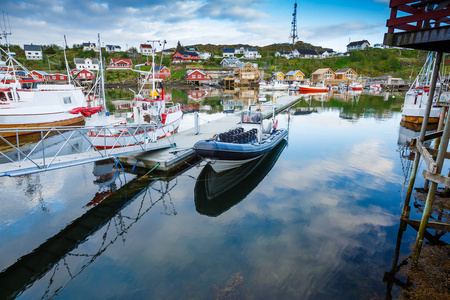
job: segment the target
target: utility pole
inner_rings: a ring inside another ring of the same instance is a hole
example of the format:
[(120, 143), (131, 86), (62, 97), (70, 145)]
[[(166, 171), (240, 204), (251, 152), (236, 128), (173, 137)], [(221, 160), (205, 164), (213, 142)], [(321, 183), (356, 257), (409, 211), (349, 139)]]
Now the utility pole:
[(297, 4), (296, 0), (295, 0), (294, 7), (294, 13), (292, 14), (293, 18), (293, 20), (291, 23), (291, 34), (289, 38), (292, 39), (292, 44), (294, 45), (297, 38), (298, 38), (297, 25), (297, 18), (296, 20), (297, 12)]

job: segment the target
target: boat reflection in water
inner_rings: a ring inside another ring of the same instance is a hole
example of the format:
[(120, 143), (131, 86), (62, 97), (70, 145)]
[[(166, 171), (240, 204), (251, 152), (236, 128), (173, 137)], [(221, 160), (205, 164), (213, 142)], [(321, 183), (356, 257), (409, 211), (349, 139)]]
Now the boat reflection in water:
[(276, 147), (259, 158), (251, 161), (236, 168), (218, 173), (215, 172), (210, 162), (204, 167), (197, 179), (194, 190), (194, 199), (197, 212), (204, 215), (215, 217), (220, 215), (244, 199), (263, 179), (270, 171), (287, 145), (287, 142), (284, 138)]

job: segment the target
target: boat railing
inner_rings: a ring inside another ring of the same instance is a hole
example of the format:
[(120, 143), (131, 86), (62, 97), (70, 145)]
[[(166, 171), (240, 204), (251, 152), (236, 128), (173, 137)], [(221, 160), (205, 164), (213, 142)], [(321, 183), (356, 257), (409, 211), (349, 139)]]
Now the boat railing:
[[(16, 176), (73, 166), (140, 152), (166, 148), (174, 144), (174, 137), (167, 135), (167, 139), (158, 140), (152, 134), (157, 126), (153, 124), (139, 124), (135, 125), (80, 126), (46, 127), (6, 128), (0, 129), (0, 176)], [(102, 148), (102, 140), (106, 146), (106, 134), (109, 139), (114, 138), (114, 143)], [(97, 132), (93, 139), (88, 132)], [(150, 133), (142, 134), (143, 130)]]

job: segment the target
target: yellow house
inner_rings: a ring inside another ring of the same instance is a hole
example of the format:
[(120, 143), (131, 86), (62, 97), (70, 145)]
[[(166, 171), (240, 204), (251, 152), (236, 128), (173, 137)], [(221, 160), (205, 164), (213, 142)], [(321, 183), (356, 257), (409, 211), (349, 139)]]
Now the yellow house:
[(336, 73), (336, 79), (345, 80), (351, 80), (349, 81), (356, 80), (357, 78), (357, 73), (353, 70), (350, 68), (346, 68), (344, 69), (340, 69), (336, 70), (335, 75)]
[(336, 78), (336, 74), (329, 68), (320, 68), (322, 69), (317, 69), (313, 74), (312, 72), (311, 78), (313, 82), (317, 82), (324, 81), (331, 79), (335, 79)]
[(299, 70), (295, 70), (291, 71), (290, 70), (287, 74), (286, 72), (285, 79), (287, 81), (299, 81), (304, 79), (304, 74)]
[(283, 81), (285, 78), (285, 74), (281, 72), (276, 72), (275, 74), (274, 72), (273, 79), (279, 81)]

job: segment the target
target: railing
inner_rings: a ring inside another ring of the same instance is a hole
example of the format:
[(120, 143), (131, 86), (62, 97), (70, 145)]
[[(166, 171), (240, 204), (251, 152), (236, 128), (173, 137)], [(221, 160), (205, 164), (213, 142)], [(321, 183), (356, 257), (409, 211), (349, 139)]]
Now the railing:
[(437, 28), (443, 25), (450, 25), (450, 4), (446, 1), (424, 0), (419, 1), (403, 0), (391, 0), (390, 3), (391, 12), (390, 19), (387, 21), (388, 33), (394, 33), (395, 29), (406, 31), (413, 31), (422, 29)]
[(159, 128), (154, 124), (137, 124), (133, 125), (81, 126), (22, 128), (14, 128), (0, 129), (0, 176), (16, 176), (56, 169), (112, 158), (123, 155), (169, 147), (174, 144), (173, 136), (166, 135), (166, 139), (158, 141), (157, 132), (163, 132), (173, 131), (175, 128)]

